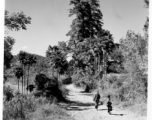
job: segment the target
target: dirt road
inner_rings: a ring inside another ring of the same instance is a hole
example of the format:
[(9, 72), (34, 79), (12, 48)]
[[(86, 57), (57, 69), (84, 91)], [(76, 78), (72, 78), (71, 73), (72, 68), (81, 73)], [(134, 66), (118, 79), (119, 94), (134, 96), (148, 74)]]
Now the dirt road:
[(93, 95), (90, 93), (86, 93), (82, 92), (83, 90), (84, 89), (77, 88), (72, 84), (65, 87), (70, 91), (68, 96), (67, 97), (69, 100), (73, 102), (68, 106), (65, 108), (70, 112), (68, 113), (76, 119), (74, 120), (146, 120), (146, 117), (143, 117), (139, 116), (127, 111), (121, 111), (114, 108), (113, 112), (112, 110), (112, 115), (109, 115), (107, 112), (107, 108), (105, 104), (99, 106), (99, 110), (98, 111), (94, 108)]
[[(71, 85), (67, 85), (66, 87), (69, 91), (69, 96), (68, 94), (67, 99), (71, 101), (70, 104), (61, 104), (62, 107), (66, 108), (66, 109), (70, 115), (75, 119), (73, 120), (146, 120), (146, 117), (139, 116), (131, 112), (123, 110), (119, 110), (115, 108), (114, 109), (112, 112), (112, 115), (110, 115), (108, 114), (106, 104), (102, 105), (100, 105), (98, 111), (94, 108), (93, 95), (92, 93), (86, 93), (82, 92), (85, 90), (78, 88), (76, 88), (72, 83)], [(18, 90), (17, 85), (13, 85), (8, 83), (5, 85), (8, 85), (15, 90)], [(20, 88), (21, 90), (21, 87)]]

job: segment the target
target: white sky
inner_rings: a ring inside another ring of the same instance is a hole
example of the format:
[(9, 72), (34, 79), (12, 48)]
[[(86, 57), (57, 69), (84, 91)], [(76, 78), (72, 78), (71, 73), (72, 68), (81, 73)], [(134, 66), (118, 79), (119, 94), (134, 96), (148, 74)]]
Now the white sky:
[[(16, 32), (17, 31), (12, 31), (7, 35), (9, 35), (15, 38), (16, 42), (14, 46), (13, 47), (13, 51), (12, 51), (14, 55), (19, 53), (20, 50), (24, 50), (28, 52), (37, 54), (45, 56), (45, 53), (49, 45), (54, 45), (58, 43), (58, 41), (66, 41), (70, 39), (66, 35), (70, 29), (70, 26), (74, 18), (68, 17), (69, 14), (68, 9), (72, 6), (69, 6), (69, 4), (70, 0), (5, 0), (6, 2), (5, 9), (6, 9), (11, 12), (16, 12), (23, 11), (24, 13), (32, 18), (31, 23), (30, 25), (27, 25), (27, 31), (23, 30)], [(115, 42), (119, 42), (120, 38), (125, 37), (127, 30), (133, 30), (142, 34), (143, 34), (143, 26), (146, 20), (146, 16), (148, 15), (148, 11), (144, 6), (144, 0), (100, 0), (100, 3), (101, 11), (103, 14), (103, 21), (104, 23), (103, 28), (109, 30), (113, 35)]]

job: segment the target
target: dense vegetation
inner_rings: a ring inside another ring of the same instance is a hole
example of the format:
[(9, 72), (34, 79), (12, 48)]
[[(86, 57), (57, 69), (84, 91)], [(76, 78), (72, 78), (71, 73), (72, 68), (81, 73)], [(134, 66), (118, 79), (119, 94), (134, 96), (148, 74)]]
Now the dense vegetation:
[[(43, 112), (46, 118), (47, 119), (52, 119), (60, 113), (64, 115), (66, 119), (71, 119), (64, 110), (62, 110), (56, 105), (49, 103), (65, 101), (65, 90), (62, 84), (70, 84), (72, 82), (78, 86), (85, 87), (85, 92), (90, 92), (96, 89), (100, 90), (103, 98), (109, 95), (111, 95), (115, 105), (121, 105), (124, 107), (136, 105), (143, 106), (142, 112), (146, 112), (147, 96), (147, 87), (148, 81), (147, 77), (148, 53), (148, 37), (149, 19), (148, 17), (144, 26), (145, 35), (143, 36), (130, 30), (126, 32), (126, 37), (121, 39), (119, 43), (114, 43), (114, 39), (110, 31), (102, 28), (103, 24), (104, 24), (102, 20), (103, 16), (102, 12), (100, 10), (100, 5), (98, 0), (70, 0), (70, 4), (73, 7), (68, 11), (70, 12), (69, 16), (75, 16), (75, 19), (72, 21), (71, 28), (67, 34), (71, 38), (66, 42), (62, 41), (57, 44), (59, 45), (51, 46), (50, 44), (46, 52), (46, 57), (41, 56), (25, 52), (26, 51), (20, 51), (18, 55), (14, 56), (12, 55), (11, 51), (15, 41), (12, 37), (5, 35), (4, 42), (4, 84), (8, 79), (10, 82), (15, 81), (18, 85), (18, 91), (15, 95), (10, 87), (4, 85), (4, 120), (24, 118), (22, 119), (30, 119), (35, 117)], [(7, 11), (5, 13), (5, 27), (9, 30), (18, 30), (22, 29), (26, 30), (26, 25), (31, 23), (31, 18), (26, 16), (23, 12), (11, 14)], [(68, 55), (72, 55), (72, 59), (68, 62), (67, 59)], [(145, 0), (146, 6), (149, 9), (149, 1)], [(44, 116), (40, 116), (36, 119), (42, 119)], [(16, 102), (23, 101), (23, 105)], [(58, 112), (51, 112), (58, 109)], [(14, 103), (17, 103), (17, 110), (16, 107)], [(49, 108), (45, 106), (49, 104)], [(22, 107), (26, 110), (22, 111)], [(52, 118), (51, 118), (51, 114), (53, 114)]]
[[(85, 0), (87, 1), (79, 0), (71, 0), (69, 4), (74, 6), (70, 10), (69, 16), (75, 15), (76, 16), (72, 23), (71, 28), (67, 35), (69, 35), (70, 39), (67, 45), (67, 49), (72, 55), (72, 59), (69, 63), (73, 66), (70, 66), (70, 70), (73, 70), (72, 77), (73, 82), (80, 86), (85, 86), (85, 91), (89, 92), (92, 90), (97, 89), (101, 90), (102, 97), (106, 96), (110, 94), (116, 103), (123, 103), (123, 106), (131, 106), (139, 104), (145, 106), (143, 107), (144, 113), (146, 109), (147, 95), (147, 82), (148, 84), (147, 76), (148, 54), (148, 33), (149, 19), (148, 17), (144, 26), (145, 35), (143, 37), (140, 33), (136, 33), (130, 30), (126, 32), (126, 37), (121, 39), (119, 43), (114, 43), (114, 40), (110, 31), (102, 29), (103, 24), (102, 19), (103, 15), (99, 8), (100, 8), (99, 1), (97, 0)], [(145, 0), (146, 6), (149, 9), (149, 1)]]
[[(50, 69), (52, 65), (51, 63), (50, 65), (50, 59), (37, 55), (25, 52), (26, 51), (20, 51), (18, 55), (13, 56), (11, 52), (13, 46), (15, 42), (15, 40), (11, 37), (6, 35), (5, 33), (4, 44), (5, 42), (4, 49), (4, 92), (3, 90), (4, 96), (3, 100), (4, 104), (3, 115), (3, 119), (6, 120), (26, 119), (30, 120), (37, 119), (35, 120), (47, 119), (51, 119), (53, 120), (62, 118), (66, 120), (72, 120), (72, 118), (67, 114), (65, 110), (56, 105), (56, 101), (57, 102), (65, 101), (65, 94), (67, 93), (62, 84), (58, 79), (58, 74), (52, 76), (52, 73)], [(21, 29), (25, 29), (26, 31), (26, 25), (31, 23), (31, 18), (26, 16), (23, 12), (19, 13), (10, 14), (7, 10), (5, 13), (5, 21), (6, 33), (8, 29), (9, 30), (15, 30), (17, 31)], [(61, 63), (61, 61), (55, 62), (59, 59), (58, 58), (54, 60), (55, 68), (57, 70), (55, 73), (63, 74), (64, 70), (59, 67), (64, 65), (59, 63)], [(11, 84), (18, 84), (17, 91), (12, 88)], [(6, 84), (11, 82), (10, 86)], [(65, 62), (67, 62), (66, 59)], [(38, 116), (36, 115), (39, 114)]]

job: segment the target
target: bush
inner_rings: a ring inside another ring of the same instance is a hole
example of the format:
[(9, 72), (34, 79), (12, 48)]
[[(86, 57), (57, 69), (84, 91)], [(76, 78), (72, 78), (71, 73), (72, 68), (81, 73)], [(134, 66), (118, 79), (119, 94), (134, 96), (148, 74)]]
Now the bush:
[[(146, 83), (146, 78), (143, 79), (143, 76), (141, 79), (136, 73), (136, 77), (135, 75), (133, 79), (130, 74), (120, 74), (122, 75), (114, 74), (110, 74), (108, 75), (107, 76), (107, 82), (104, 83), (105, 88), (101, 93), (103, 94), (103, 98), (107, 97), (107, 95), (111, 95), (111, 98), (113, 102), (113, 105), (117, 105), (119, 107), (123, 108), (127, 108), (131, 110), (132, 111), (145, 115), (146, 113), (146, 88), (144, 83)], [(144, 80), (144, 82), (141, 81)]]
[(91, 76), (87, 74), (86, 76), (83, 76), (79, 74), (75, 74), (72, 76), (72, 81), (73, 79), (74, 83), (77, 87), (81, 87), (85, 89), (85, 92), (90, 92), (97, 88), (98, 86), (98, 80)]
[(44, 95), (43, 91), (41, 91), (35, 90), (33, 93), (33, 94), (35, 97), (39, 97), (44, 96)]
[(72, 78), (71, 77), (67, 77), (69, 78), (62, 79), (62, 83), (65, 85), (71, 84), (72, 82)]
[(31, 92), (34, 90), (35, 86), (31, 84), (29, 85), (28, 85), (26, 89)]
[(5, 96), (5, 101), (9, 101), (14, 97), (13, 93), (13, 89), (10, 89), (12, 88), (8, 85), (9, 86), (4, 86), (3, 88), (3, 92)]
[(61, 101), (65, 100), (63, 96), (62, 92), (59, 87), (59, 83), (57, 78), (48, 78), (46, 75), (42, 74), (38, 74), (35, 79), (35, 82), (37, 90), (34, 92), (34, 95), (38, 97), (43, 96), (47, 97), (45, 98), (50, 98), (54, 99), (55, 98), (59, 101)]
[(37, 74), (35, 78), (35, 82), (37, 90), (44, 90), (45, 89), (45, 85), (49, 80), (49, 78), (44, 74)]
[(7, 102), (4, 103), (3, 116), (3, 120), (20, 120), (22, 117), (22, 120), (31, 120), (31, 116), (36, 109), (40, 106), (45, 104), (49, 104), (51, 102), (45, 98), (39, 97), (41, 98), (35, 98), (35, 97), (30, 95), (26, 96), (22, 95), (18, 95), (14, 97), (11, 101)]
[(3, 120), (15, 120), (19, 119), (18, 120), (22, 118), (23, 120), (27, 119), (28, 120), (28, 117), (29, 113), (33, 112), (36, 108), (36, 105), (33, 98), (28, 97), (20, 95), (19, 95), (15, 97), (10, 101), (5, 103), (4, 102), (3, 116)]

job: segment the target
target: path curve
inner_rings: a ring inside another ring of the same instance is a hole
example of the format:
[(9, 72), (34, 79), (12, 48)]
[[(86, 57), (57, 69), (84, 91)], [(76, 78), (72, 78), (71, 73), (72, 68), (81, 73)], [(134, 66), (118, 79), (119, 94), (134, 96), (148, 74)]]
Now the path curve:
[(72, 84), (68, 85), (66, 87), (69, 91), (69, 95), (67, 97), (71, 102), (74, 102), (65, 108), (70, 112), (68, 113), (76, 119), (74, 120), (146, 120), (146, 117), (144, 117), (138, 116), (130, 112), (126, 111), (118, 110), (114, 108), (113, 112), (112, 110), (112, 115), (110, 115), (108, 114), (106, 105), (101, 105), (100, 104), (98, 112), (94, 107), (93, 96), (91, 93), (86, 93), (82, 92), (85, 90), (78, 88), (77, 88)]

